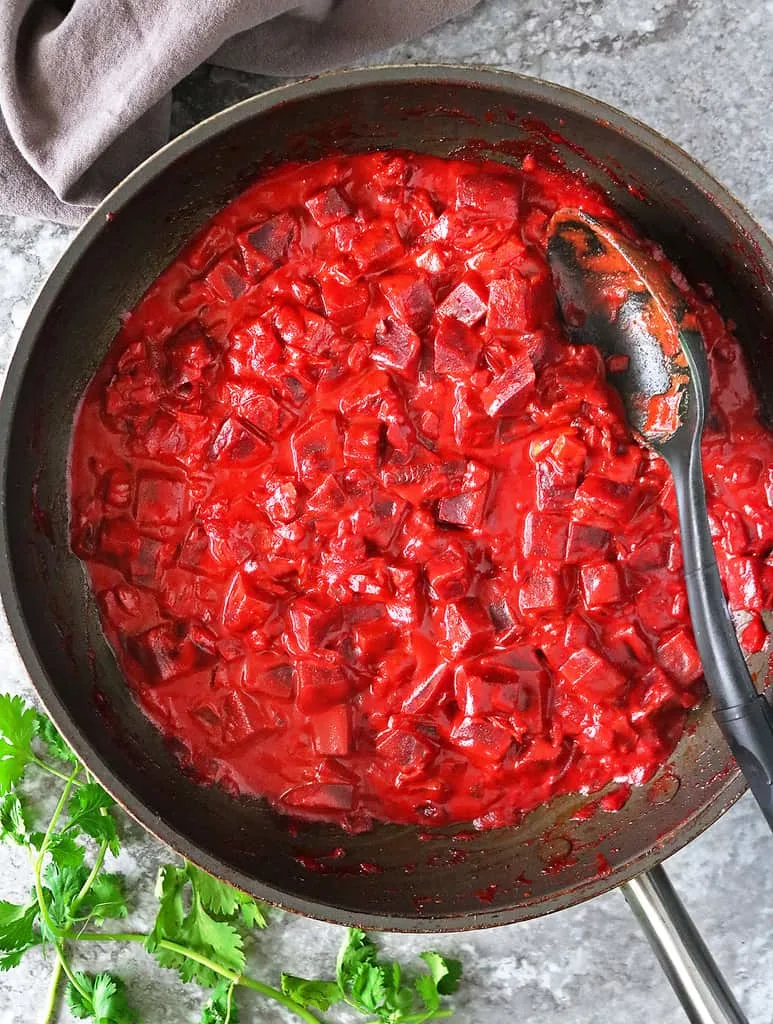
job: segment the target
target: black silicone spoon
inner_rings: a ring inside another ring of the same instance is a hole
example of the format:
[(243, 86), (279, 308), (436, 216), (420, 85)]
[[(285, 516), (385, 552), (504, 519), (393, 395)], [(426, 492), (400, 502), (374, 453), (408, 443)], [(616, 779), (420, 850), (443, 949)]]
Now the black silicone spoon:
[(681, 294), (659, 261), (608, 223), (577, 210), (559, 210), (548, 227), (548, 258), (558, 297), (559, 310), (573, 341), (597, 345), (607, 358), (608, 377), (621, 396), (632, 429), (666, 460), (673, 477), (678, 508), (685, 576), (693, 628), (718, 723), (768, 823), (773, 830), (773, 712), (766, 698), (757, 692), (739, 644), (723, 592), (709, 527), (700, 446), (710, 394), (710, 379), (702, 333)]

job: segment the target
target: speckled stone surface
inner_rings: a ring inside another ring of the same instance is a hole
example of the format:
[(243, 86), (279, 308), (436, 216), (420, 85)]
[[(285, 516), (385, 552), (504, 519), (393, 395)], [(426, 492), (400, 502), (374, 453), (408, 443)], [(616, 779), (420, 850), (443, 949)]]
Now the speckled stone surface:
[[(597, 96), (646, 121), (684, 147), (733, 190), (768, 229), (773, 229), (773, 128), (769, 125), (773, 92), (773, 1), (763, 0), (487, 0), (469, 14), (419, 39), (373, 58), (373, 62), (449, 61), (485, 63), (550, 79)], [(559, 915), (516, 926), (458, 936), (384, 937), (384, 945), (405, 957), (430, 945), (463, 958), (466, 974), (455, 1018), (460, 1024), (498, 1024), (512, 1019), (535, 1024), (677, 1024), (685, 1019), (619, 893), (613, 893)], [(773, 1018), (773, 902), (768, 879), (773, 843), (747, 796), (711, 830), (669, 861), (669, 871), (753, 1024), (768, 1024)], [(72, 236), (66, 228), (4, 217), (0, 221), (0, 370), (4, 371), (34, 293)], [(153, 965), (142, 951), (118, 946), (97, 950), (81, 965), (109, 967), (124, 976), (145, 1024), (185, 1024), (199, 1019), (202, 994)], [(281, 968), (311, 974), (330, 970), (343, 931), (335, 927), (276, 914), (270, 933), (257, 938), (250, 956), (255, 975), (276, 982)], [(212, 112), (270, 86), (269, 80), (207, 67), (197, 72), (177, 91), (174, 128), (179, 132)], [(0, 1024), (26, 1024), (39, 1018), (51, 965), (33, 951), (20, 969), (0, 977)], [(126, 872), (139, 897), (128, 925), (146, 928), (150, 920), (155, 867), (168, 853), (127, 822), (124, 850), (116, 867)], [(21, 900), (29, 885), (27, 864), (13, 851), (0, 847), (0, 897)], [(0, 625), (0, 660), (5, 688), (28, 695), (32, 691), (3, 621)], [(292, 1018), (257, 998), (244, 1001), (243, 1021), (271, 1024)], [(329, 1020), (348, 1021), (346, 1014), (330, 1013)]]

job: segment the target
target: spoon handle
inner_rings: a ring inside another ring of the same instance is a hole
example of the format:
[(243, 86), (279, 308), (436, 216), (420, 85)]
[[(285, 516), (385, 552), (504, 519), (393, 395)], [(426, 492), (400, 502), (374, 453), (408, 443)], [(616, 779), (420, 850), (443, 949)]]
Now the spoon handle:
[(705, 676), (715, 707), (715, 717), (741, 770), (769, 825), (773, 831), (773, 710), (764, 695), (757, 693), (740, 646), (723, 591), (710, 532), (698, 433), (687, 452), (675, 453), (669, 460), (674, 479), (679, 515), (686, 584), (693, 629)]

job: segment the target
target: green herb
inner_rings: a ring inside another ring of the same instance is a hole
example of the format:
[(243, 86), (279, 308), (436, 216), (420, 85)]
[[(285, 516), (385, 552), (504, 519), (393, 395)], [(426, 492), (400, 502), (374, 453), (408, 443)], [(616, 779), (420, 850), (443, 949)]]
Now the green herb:
[[(33, 888), (28, 902), (19, 904), (0, 900), (0, 972), (17, 967), (28, 950), (43, 945), (53, 954), (51, 984), (41, 1024), (54, 1020), (63, 982), (65, 1000), (74, 1017), (103, 1024), (139, 1024), (123, 980), (109, 972), (90, 974), (76, 968), (80, 943), (141, 943), (161, 966), (175, 970), (184, 982), (196, 982), (210, 991), (202, 1010), (201, 1024), (239, 1024), (238, 993), (246, 987), (280, 1004), (308, 1024), (317, 1024), (331, 1007), (345, 1003), (375, 1024), (416, 1024), (452, 1016), (443, 1000), (458, 989), (462, 965), (433, 951), (420, 954), (427, 970), (408, 976), (397, 962), (382, 960), (373, 941), (360, 929), (349, 929), (337, 959), (334, 979), (305, 979), (283, 972), (279, 988), (246, 975), (245, 943), (255, 929), (265, 929), (269, 924), (265, 906), (187, 862), (163, 864), (156, 882), (157, 916), (149, 933), (109, 931), (104, 922), (123, 919), (129, 911), (123, 875), (104, 869), (105, 861), (119, 853), (119, 813), (112, 799), (79, 763), (48, 718), (17, 697), (0, 695), (0, 841), (25, 847), (31, 860)], [(36, 829), (38, 813), (25, 794), (27, 772), (43, 772), (58, 788), (57, 803), (43, 830)]]

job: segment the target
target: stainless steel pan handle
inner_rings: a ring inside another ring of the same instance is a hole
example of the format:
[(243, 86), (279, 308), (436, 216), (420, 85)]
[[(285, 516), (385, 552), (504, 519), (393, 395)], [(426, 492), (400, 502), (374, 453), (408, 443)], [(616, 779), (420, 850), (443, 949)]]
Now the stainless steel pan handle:
[(680, 1001), (691, 1024), (748, 1024), (747, 1019), (735, 999), (704, 942), (662, 867), (658, 866), (621, 886), (622, 892), (643, 930)]

